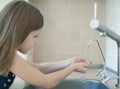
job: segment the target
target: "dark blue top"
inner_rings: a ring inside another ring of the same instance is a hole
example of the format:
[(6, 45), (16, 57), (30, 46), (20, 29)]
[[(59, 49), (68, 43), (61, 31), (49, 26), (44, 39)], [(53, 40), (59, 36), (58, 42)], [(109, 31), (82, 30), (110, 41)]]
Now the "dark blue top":
[(5, 76), (0, 75), (0, 89), (9, 89), (13, 82), (15, 78), (15, 74), (14, 74), (11, 72), (9, 72), (8, 76), (5, 77)]

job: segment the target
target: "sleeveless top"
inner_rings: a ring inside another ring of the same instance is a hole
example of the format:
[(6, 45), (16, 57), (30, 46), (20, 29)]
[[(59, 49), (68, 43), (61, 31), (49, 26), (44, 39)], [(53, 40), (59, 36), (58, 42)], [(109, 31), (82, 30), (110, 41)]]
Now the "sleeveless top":
[(9, 89), (13, 82), (15, 78), (15, 74), (14, 74), (11, 72), (9, 72), (8, 76), (5, 77), (5, 76), (0, 75), (0, 89)]

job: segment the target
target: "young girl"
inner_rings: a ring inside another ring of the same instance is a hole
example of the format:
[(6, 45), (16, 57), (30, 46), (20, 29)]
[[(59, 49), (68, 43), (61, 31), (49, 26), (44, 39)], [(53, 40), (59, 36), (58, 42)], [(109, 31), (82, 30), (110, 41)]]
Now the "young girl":
[(0, 89), (9, 89), (9, 88), (13, 82), (15, 77), (15, 75), (19, 76), (20, 78), (33, 85), (38, 86), (49, 89), (55, 86), (61, 82), (63, 80), (71, 73), (74, 71), (78, 71), (78, 72), (82, 73), (86, 72), (89, 68), (91, 64), (90, 61), (79, 58), (75, 58), (57, 62), (50, 62), (38, 64), (32, 63), (26, 61), (18, 55), (17, 56), (16, 51), (19, 51), (25, 54), (26, 53), (33, 47), (40, 32), (39, 29), (42, 28), (44, 21), (43, 22), (43, 17), (39, 10), (34, 7), (28, 3), (24, 1), (13, 1), (4, 7), (4, 8), (0, 13)]

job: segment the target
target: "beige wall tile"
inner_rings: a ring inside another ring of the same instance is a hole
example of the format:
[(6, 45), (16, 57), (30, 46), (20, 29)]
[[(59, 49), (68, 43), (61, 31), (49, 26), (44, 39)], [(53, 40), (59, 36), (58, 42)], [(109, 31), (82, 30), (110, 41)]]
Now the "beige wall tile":
[[(60, 60), (75, 56), (77, 56), (84, 57), (85, 51), (88, 41), (94, 37), (98, 37), (101, 40), (98, 33), (94, 30), (90, 29), (89, 24), (90, 21), (93, 17), (93, 7), (94, 1), (90, 0), (30, 0), (30, 2), (38, 8), (39, 8), (43, 15), (44, 15), (45, 23), (44, 27), (41, 29), (46, 29), (42, 31), (41, 32), (41, 36), (38, 43), (34, 49), (34, 60), (38, 62), (57, 60), (61, 59)], [(100, 63), (100, 60), (102, 64), (102, 61), (101, 54), (99, 54), (99, 51), (96, 46), (92, 45), (94, 46), (89, 50), (87, 58), (93, 60), (95, 64), (96, 63)], [(98, 18), (99, 18), (103, 21), (105, 20), (101, 18), (105, 17), (104, 16), (104, 7), (103, 0), (98, 0), (98, 4), (100, 5), (98, 13)], [(104, 40), (103, 40), (100, 42), (104, 44)]]

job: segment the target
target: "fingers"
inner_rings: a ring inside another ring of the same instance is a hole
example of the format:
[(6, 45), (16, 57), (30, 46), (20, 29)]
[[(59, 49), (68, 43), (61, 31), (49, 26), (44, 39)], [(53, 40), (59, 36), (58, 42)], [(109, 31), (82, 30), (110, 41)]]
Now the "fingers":
[(84, 63), (84, 68), (90, 68), (91, 64), (89, 63)]
[(79, 63), (80, 62), (81, 63), (85, 63), (92, 64), (92, 61), (81, 58), (75, 58), (74, 61), (74, 63)]
[(88, 71), (91, 65), (90, 63), (84, 63), (86, 62), (82, 63), (76, 63), (76, 70), (75, 71), (79, 72), (84, 73)]
[(75, 64), (76, 68), (75, 71), (82, 73), (84, 73), (88, 71), (92, 63), (92, 61), (81, 58), (76, 57), (75, 59), (74, 57), (72, 64)]

